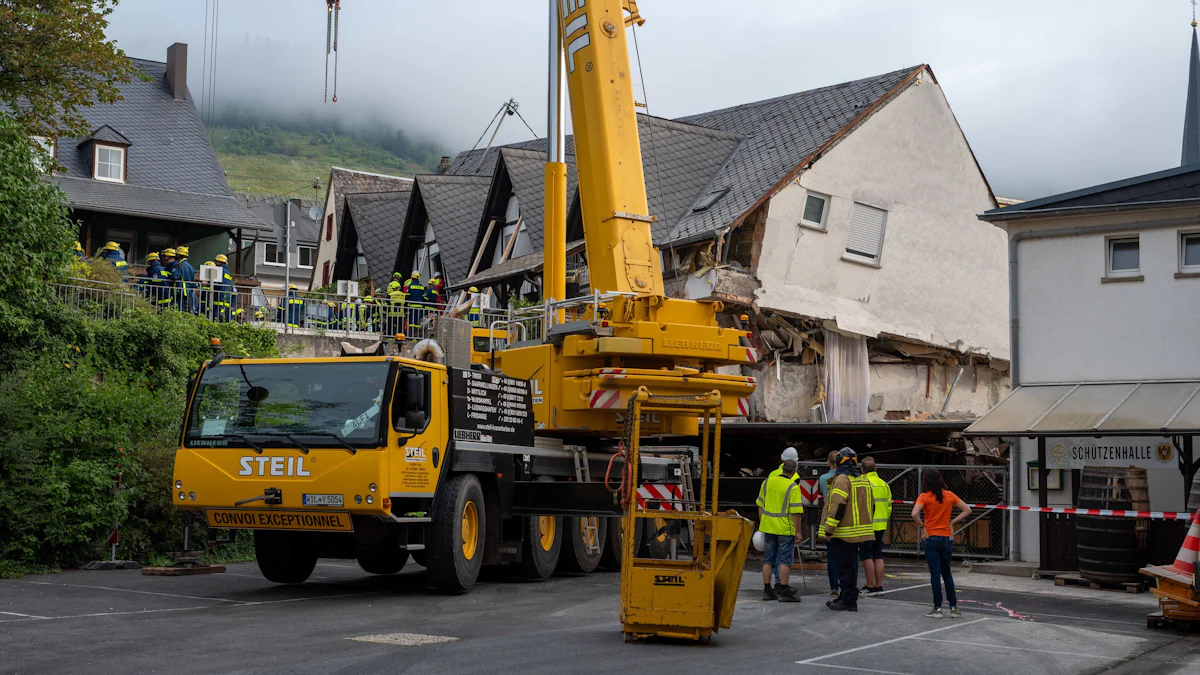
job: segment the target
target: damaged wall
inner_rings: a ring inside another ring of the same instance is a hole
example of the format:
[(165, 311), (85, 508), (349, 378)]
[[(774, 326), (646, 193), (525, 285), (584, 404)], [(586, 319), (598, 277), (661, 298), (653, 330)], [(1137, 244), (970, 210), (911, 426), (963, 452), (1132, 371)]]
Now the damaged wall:
[[(1006, 234), (975, 217), (993, 206), (988, 189), (938, 84), (926, 72), (920, 81), (896, 96), (772, 199), (756, 275), (764, 285), (758, 292), (758, 306), (794, 315), (836, 320), (839, 330), (871, 336), (888, 333), (958, 350), (1008, 359), (1008, 303)], [(888, 211), (879, 267), (844, 259), (851, 209), (854, 201)], [(799, 226), (808, 190), (831, 196), (824, 231)]]
[[(934, 363), (928, 379), (929, 394), (926, 398), (926, 365), (914, 363), (872, 363), (870, 367), (871, 394), (867, 419), (874, 421), (890, 419), (903, 420), (910, 417), (938, 413), (946, 399), (946, 392), (958, 368)], [(803, 365), (797, 361), (782, 360), (779, 365), (779, 379), (774, 364), (750, 373), (758, 377), (758, 387), (751, 399), (752, 413), (755, 419), (776, 422), (813, 422), (810, 410), (818, 393), (818, 365)], [(984, 365), (975, 367), (966, 366), (951, 399), (947, 417), (962, 419), (979, 417), (1001, 400), (1010, 391), (1008, 374)]]

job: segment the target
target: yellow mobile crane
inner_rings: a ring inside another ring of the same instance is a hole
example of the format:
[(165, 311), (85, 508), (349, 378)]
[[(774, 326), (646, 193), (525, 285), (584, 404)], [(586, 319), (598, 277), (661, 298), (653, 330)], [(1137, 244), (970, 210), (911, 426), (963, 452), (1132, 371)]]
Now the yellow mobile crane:
[[(483, 564), (514, 564), (529, 577), (547, 577), (557, 568), (589, 572), (605, 554), (607, 516), (621, 515), (630, 501), (617, 505), (599, 475), (615, 465), (605, 444), (627, 432), (638, 391), (656, 395), (654, 411), (638, 417), (635, 436), (697, 434), (697, 408), (674, 410), (662, 397), (705, 397), (707, 414), (741, 415), (755, 379), (715, 373), (717, 366), (754, 362), (755, 352), (741, 343), (746, 333), (716, 323), (721, 304), (665, 298), (658, 250), (652, 243), (625, 34), (628, 24), (642, 21), (632, 0), (551, 0), (551, 108), (547, 171), (546, 303), (489, 332), (506, 338), (483, 359), (491, 366), (436, 363), (440, 354), (465, 352), (452, 344), (420, 343), (411, 358), (375, 353), (311, 359), (238, 359), (216, 352), (191, 382), (186, 418), (175, 462), (172, 496), (176, 507), (206, 521), (211, 529), (254, 529), (258, 564), (265, 577), (280, 584), (306, 581), (319, 557), (351, 558), (369, 573), (393, 574), (413, 557), (442, 590), (463, 591), (474, 585)], [(562, 117), (564, 82), (569, 86), (592, 296), (565, 300), (565, 191)], [(676, 460), (643, 454), (633, 475), (650, 482), (674, 481)], [(631, 526), (624, 557), (633, 557)], [(699, 539), (711, 533), (699, 522)]]

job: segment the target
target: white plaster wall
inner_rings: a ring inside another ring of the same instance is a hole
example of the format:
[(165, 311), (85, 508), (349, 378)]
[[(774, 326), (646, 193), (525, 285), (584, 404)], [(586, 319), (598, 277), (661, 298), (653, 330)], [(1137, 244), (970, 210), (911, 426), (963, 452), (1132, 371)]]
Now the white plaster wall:
[[(1106, 238), (1118, 233), (1024, 240), (1018, 244), (1019, 350), (1019, 377), (1022, 384), (1089, 381), (1200, 378), (1200, 278), (1173, 278), (1178, 269), (1179, 232), (1185, 229), (1175, 227), (1140, 231), (1140, 265), (1144, 281), (1102, 284), (1106, 263)], [(1087, 226), (1105, 221), (1089, 219), (1085, 222), (1047, 223), (1039, 229), (1072, 225)], [(1109, 222), (1121, 222), (1119, 216), (1105, 219)]]
[[(340, 214), (335, 213), (335, 192), (331, 185), (327, 193), (327, 198), (324, 206), (322, 219), (318, 228), (318, 238), (316, 262), (312, 271), (309, 286), (310, 290), (321, 285), (321, 273), (325, 264), (328, 260), (332, 268), (333, 261), (337, 251), (338, 237), (338, 230), (340, 223)], [(332, 239), (326, 240), (326, 220), (331, 213), (334, 217)]]
[[(873, 336), (890, 333), (961, 350), (1008, 359), (1007, 249), (1005, 233), (977, 219), (977, 214), (993, 207), (987, 188), (940, 87), (925, 73), (919, 85), (909, 86), (771, 200), (757, 272), (764, 287), (758, 293), (760, 306), (796, 314), (836, 320), (840, 330)], [(888, 210), (880, 268), (842, 260), (853, 201)], [(798, 225), (808, 189), (831, 196), (825, 232), (803, 228)]]

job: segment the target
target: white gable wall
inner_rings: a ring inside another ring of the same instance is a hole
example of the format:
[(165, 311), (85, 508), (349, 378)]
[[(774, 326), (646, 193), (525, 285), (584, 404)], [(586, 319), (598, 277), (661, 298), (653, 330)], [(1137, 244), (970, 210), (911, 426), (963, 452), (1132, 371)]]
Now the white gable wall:
[[(925, 72), (917, 83), (897, 95), (770, 201), (756, 275), (763, 287), (757, 292), (759, 306), (797, 315), (836, 320), (839, 330), (871, 336), (890, 333), (938, 345), (1008, 359), (1007, 243), (1005, 233), (975, 217), (995, 205), (939, 85)], [(852, 205), (855, 201), (888, 211), (879, 267), (843, 259)], [(831, 196), (824, 231), (798, 226), (808, 190)]]

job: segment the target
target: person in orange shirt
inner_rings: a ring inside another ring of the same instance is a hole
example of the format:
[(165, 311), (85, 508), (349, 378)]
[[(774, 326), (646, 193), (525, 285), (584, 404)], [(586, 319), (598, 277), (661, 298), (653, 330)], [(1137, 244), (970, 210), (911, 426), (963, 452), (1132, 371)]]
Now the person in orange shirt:
[[(922, 484), (925, 489), (918, 497), (912, 511), (912, 519), (917, 524), (920, 539), (923, 543), (930, 573), (935, 608), (924, 616), (939, 619), (943, 618), (942, 605), (942, 582), (944, 581), (946, 594), (949, 604), (951, 618), (962, 618), (958, 608), (951, 568), (951, 564), (954, 526), (971, 515), (971, 508), (951, 491), (945, 489), (941, 474), (937, 469), (929, 468), (923, 472)], [(956, 508), (959, 513), (951, 518), (952, 513)]]

